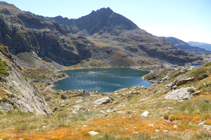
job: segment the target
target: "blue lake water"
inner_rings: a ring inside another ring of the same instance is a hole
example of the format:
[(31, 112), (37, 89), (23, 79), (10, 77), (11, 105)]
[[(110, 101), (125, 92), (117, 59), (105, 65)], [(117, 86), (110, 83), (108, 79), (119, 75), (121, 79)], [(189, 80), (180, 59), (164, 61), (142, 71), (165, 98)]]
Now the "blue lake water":
[(148, 72), (127, 68), (95, 68), (91, 69), (86, 69), (74, 70), (64, 71), (69, 77), (55, 83), (55, 90), (61, 90), (65, 91), (73, 89), (83, 89), (91, 91), (91, 90), (95, 90), (99, 92), (112, 92), (121, 88), (125, 88), (133, 86), (147, 86), (151, 85), (151, 83), (146, 81), (141, 78), (144, 75), (148, 74)]
[(200, 64), (196, 65), (192, 65), (190, 66), (198, 67), (202, 65), (203, 64)]

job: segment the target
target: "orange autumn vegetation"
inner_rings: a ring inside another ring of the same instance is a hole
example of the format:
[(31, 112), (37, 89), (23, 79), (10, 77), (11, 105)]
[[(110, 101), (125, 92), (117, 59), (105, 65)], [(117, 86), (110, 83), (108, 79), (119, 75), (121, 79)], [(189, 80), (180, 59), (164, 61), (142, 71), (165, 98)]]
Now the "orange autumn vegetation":
[(168, 117), (168, 118), (170, 121), (179, 120), (183, 123), (181, 124), (192, 123), (200, 123), (200, 120), (201, 116), (200, 115), (192, 116), (185, 116), (173, 115), (169, 115), (169, 116), (166, 114), (164, 114), (164, 117)]
[(202, 96), (211, 97), (211, 94), (204, 93), (200, 93), (202, 94), (199, 94), (199, 96)]
[[(90, 138), (89, 130), (90, 131), (94, 131), (99, 132), (100, 135), (107, 135), (105, 134), (113, 135), (118, 138), (119, 137), (130, 137), (135, 133), (145, 133), (151, 135), (155, 135), (158, 133), (162, 133), (163, 130), (176, 131), (196, 131), (193, 129), (188, 129), (184, 127), (182, 123), (180, 124), (176, 124), (168, 121), (162, 118), (154, 119), (156, 118), (149, 118), (145, 119), (140, 117), (126, 116), (118, 117), (115, 116), (111, 117), (101, 118), (93, 120), (88, 123), (86, 123), (87, 127), (83, 127), (84, 124), (83, 124), (76, 126), (67, 128), (61, 127), (56, 130), (47, 130), (36, 132), (27, 132), (26, 134), (26, 130), (22, 132), (17, 133), (17, 131), (4, 132), (0, 132), (0, 138), (7, 139), (16, 139), (21, 138), (33, 140), (37, 140), (58, 139), (85, 139)], [(168, 117), (170, 118), (174, 118), (180, 120), (197, 120), (201, 117), (200, 116), (196, 116), (191, 118), (186, 116), (178, 117), (180, 116), (174, 116), (172, 115)], [(155, 129), (160, 131), (156, 133)], [(174, 125), (178, 125), (175, 129)], [(208, 120), (207, 123), (211, 123)]]
[(204, 124), (207, 125), (211, 125), (211, 119), (207, 120), (206, 120)]
[(148, 105), (140, 107), (140, 109), (144, 109), (150, 106)]

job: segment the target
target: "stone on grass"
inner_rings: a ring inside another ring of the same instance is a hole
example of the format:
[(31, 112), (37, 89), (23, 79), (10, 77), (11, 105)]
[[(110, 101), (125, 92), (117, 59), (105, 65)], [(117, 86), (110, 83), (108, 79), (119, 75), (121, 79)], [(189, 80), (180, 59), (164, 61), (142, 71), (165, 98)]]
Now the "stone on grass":
[(205, 121), (203, 121), (197, 125), (200, 125), (198, 126), (204, 125)]
[(163, 130), (163, 132), (168, 132), (170, 130), (165, 130), (167, 129)]
[(83, 99), (80, 99), (76, 101), (76, 103), (80, 103), (84, 101)]
[(89, 134), (92, 136), (98, 135), (99, 133), (100, 132), (90, 131), (89, 130)]
[(148, 97), (143, 99), (142, 99), (138, 102), (142, 102), (150, 98)]
[(203, 125), (203, 129), (207, 130), (211, 130), (211, 125)]
[(171, 107), (167, 107), (168, 110), (172, 110), (175, 109)]
[(205, 100), (201, 103), (208, 104), (209, 104), (209, 101)]
[(104, 98), (97, 99), (94, 103), (98, 105), (100, 105), (112, 102), (112, 100), (108, 97), (102, 97)]
[(148, 111), (144, 111), (141, 115), (143, 117), (147, 117), (149, 113)]
[(113, 111), (109, 109), (108, 108), (107, 113), (111, 112)]
[(102, 116), (107, 116), (107, 113), (102, 110), (100, 112)]
[(84, 110), (83, 106), (73, 106), (72, 109), (73, 110), (77, 111)]
[(118, 111), (116, 112), (120, 114), (125, 113), (125, 111)]
[(154, 128), (154, 125), (152, 124), (147, 125), (150, 126)]

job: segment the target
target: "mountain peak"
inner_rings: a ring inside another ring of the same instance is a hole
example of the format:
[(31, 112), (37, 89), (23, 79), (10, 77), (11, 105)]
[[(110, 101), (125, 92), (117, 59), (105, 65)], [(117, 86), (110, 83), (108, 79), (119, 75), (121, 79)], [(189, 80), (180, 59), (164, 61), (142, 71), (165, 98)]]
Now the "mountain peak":
[(73, 34), (76, 34), (86, 36), (92, 35), (96, 33), (100, 33), (101, 34), (105, 32), (114, 34), (118, 34), (125, 30), (129, 30), (138, 29), (140, 28), (130, 20), (123, 16), (119, 14), (114, 12), (110, 7), (106, 7), (108, 8), (102, 8), (95, 11), (94, 10), (89, 14), (85, 16), (83, 16), (77, 19), (64, 19), (60, 17), (56, 17), (51, 19), (51, 21), (57, 22), (57, 23), (65, 25)]
[(96, 11), (108, 11), (113, 12), (113, 10), (109, 7), (105, 8), (102, 8)]
[[(4, 2), (1, 2), (0, 0), (0, 8), (1, 12), (3, 12), (3, 14), (6, 10), (7, 8), (7, 14), (9, 9), (10, 12), (17, 13), (21, 12), (21, 10), (15, 6), (15, 5)], [(3, 8), (3, 11), (2, 10)]]

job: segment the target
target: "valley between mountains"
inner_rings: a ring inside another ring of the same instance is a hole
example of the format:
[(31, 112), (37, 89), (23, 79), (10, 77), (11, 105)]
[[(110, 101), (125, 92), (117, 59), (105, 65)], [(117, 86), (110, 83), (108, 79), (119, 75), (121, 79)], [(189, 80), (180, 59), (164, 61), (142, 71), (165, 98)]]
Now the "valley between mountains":
[[(169, 38), (158, 37), (151, 34), (140, 28), (130, 20), (108, 8), (102, 8), (78, 19), (68, 19), (60, 16), (56, 17), (45, 17), (28, 12), (22, 11), (15, 6), (4, 2), (0, 2), (0, 121), (0, 139), (11, 140), (17, 139), (32, 140), (43, 139), (50, 140), (71, 139), (112, 140), (117, 139), (134, 140), (138, 139), (177, 140), (188, 139), (186, 140), (211, 139), (211, 65), (209, 56), (210, 52), (197, 48), (192, 48), (180, 40)], [(57, 91), (53, 89), (53, 83), (68, 77), (65, 73), (60, 71), (75, 69), (94, 68), (132, 68), (150, 72), (142, 78), (152, 83), (149, 87), (141, 86), (135, 86), (126, 88), (122, 88), (110, 93), (104, 92), (90, 91), (82, 89), (74, 89), (66, 91), (59, 90)], [(190, 66), (194, 64), (200, 64), (199, 67)]]

